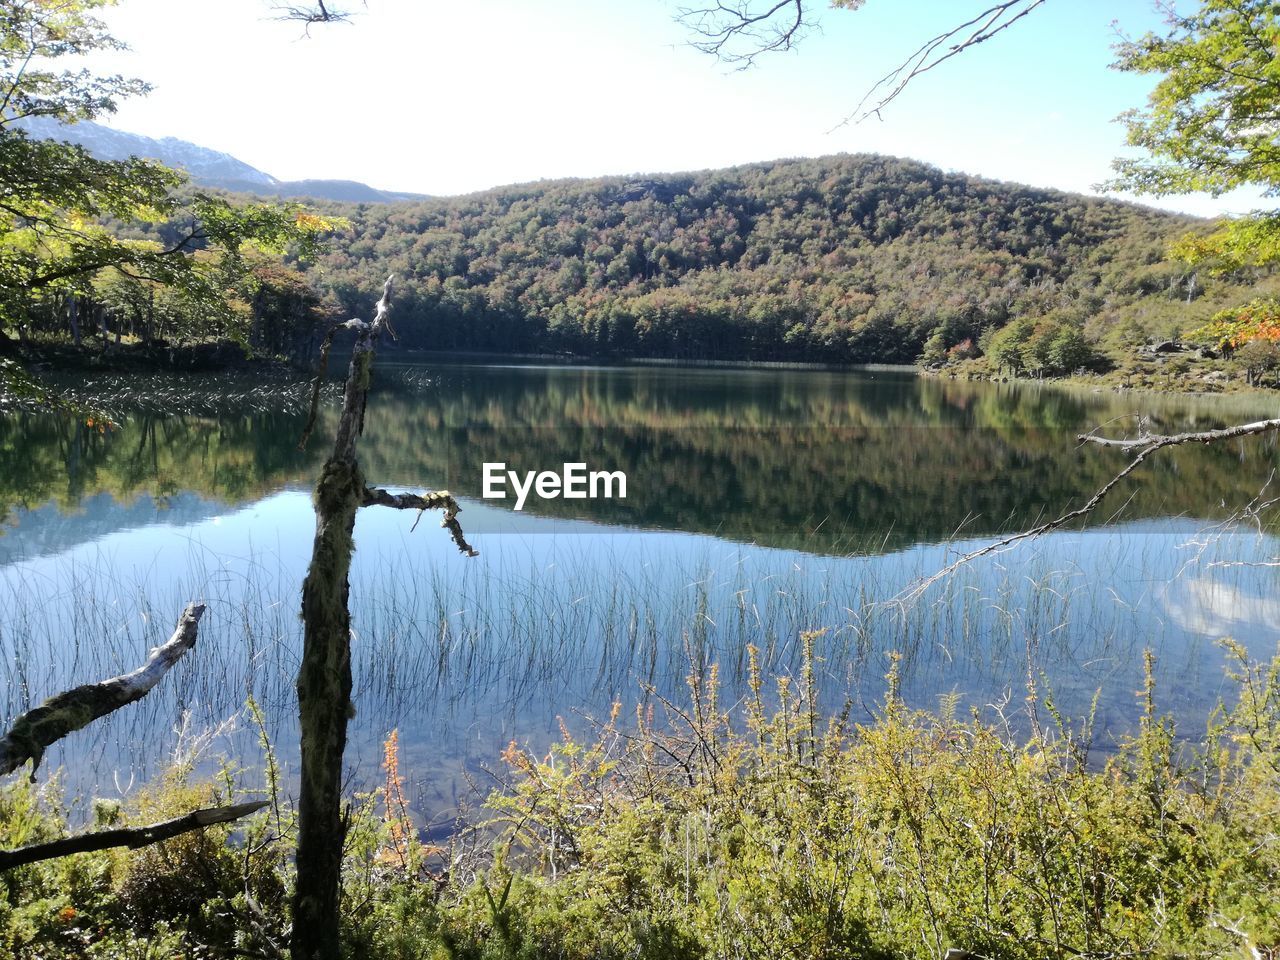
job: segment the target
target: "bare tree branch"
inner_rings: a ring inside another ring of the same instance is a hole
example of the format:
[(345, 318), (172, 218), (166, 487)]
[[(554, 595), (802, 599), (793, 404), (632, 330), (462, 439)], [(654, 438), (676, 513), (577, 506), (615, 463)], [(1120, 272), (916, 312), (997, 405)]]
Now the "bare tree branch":
[(933, 584), (949, 576), (965, 565), (982, 557), (1002, 551), (1022, 541), (1032, 539), (1067, 525), (1090, 514), (1121, 481), (1135, 470), (1153, 453), (1165, 444), (1152, 443), (1137, 456), (1131, 463), (1095, 492), (1085, 504), (1054, 519), (988, 544), (967, 553), (928, 577), (919, 581), (897, 599), (908, 604), (917, 599)]
[(1267, 419), (1220, 429), (1171, 435), (1142, 435), (1133, 439), (1117, 439), (1100, 436), (1092, 433), (1078, 436), (1080, 442), (1127, 450), (1150, 445), (1156, 450), (1162, 447), (1188, 443), (1207, 443), (1268, 432), (1280, 429), (1280, 419)]
[(1062, 527), (1091, 513), (1121, 481), (1139, 467), (1150, 456), (1163, 448), (1188, 443), (1209, 443), (1280, 430), (1280, 419), (1270, 419), (1219, 429), (1170, 435), (1147, 435), (1132, 439), (1117, 439), (1088, 434), (1078, 435), (1079, 442), (1126, 450), (1141, 449), (1137, 456), (1122, 470), (1095, 492), (1084, 505), (1047, 522), (996, 541), (963, 555), (937, 572), (913, 585), (899, 600), (910, 602), (924, 593), (931, 585), (947, 577), (969, 562), (1006, 549), (1022, 541), (1035, 538)]
[(173, 635), (166, 643), (152, 650), (146, 662), (135, 671), (97, 683), (83, 685), (57, 695), (17, 718), (8, 732), (0, 741), (0, 774), (11, 773), (28, 760), (32, 761), (32, 780), (47, 747), (103, 716), (144, 697), (196, 642), (198, 623), (206, 608), (203, 604), (192, 603), (188, 605), (179, 619)]
[(677, 9), (676, 20), (692, 31), (696, 38), (689, 44), (696, 49), (742, 69), (752, 66), (756, 58), (766, 53), (790, 50), (814, 25), (805, 8), (806, 0), (767, 0), (763, 7), (754, 0), (734, 0), (728, 3), (719, 0), (712, 6)]
[(445, 513), (440, 525), (449, 531), (454, 542), (463, 554), (470, 557), (479, 556), (478, 552), (467, 543), (460, 524), (456, 518), (461, 508), (447, 490), (424, 493), (420, 495), (408, 493), (400, 494), (392, 494), (383, 489), (366, 487), (362, 506), (383, 506), (399, 509), (415, 509), (419, 511), (419, 521), (422, 513), (428, 510), (441, 509)]
[[(694, 34), (691, 47), (743, 70), (765, 54), (790, 50), (820, 24), (813, 10), (814, 0), (717, 0), (708, 6), (679, 8), (675, 19)], [(1042, 5), (1046, 0), (999, 0), (955, 26), (927, 40), (865, 92), (854, 110), (832, 129), (879, 114), (882, 109), (899, 96), (911, 81), (964, 51), (986, 41), (1005, 30)], [(829, 5), (846, 10), (857, 10), (865, 0), (835, 0)]]
[(0, 870), (74, 854), (125, 846), (134, 849), (152, 844), (195, 830), (216, 824), (231, 822), (256, 812), (269, 805), (266, 800), (224, 807), (201, 809), (170, 820), (136, 828), (123, 828), (87, 833), (14, 849), (0, 849)]
[(300, 6), (286, 5), (277, 6), (272, 8), (277, 14), (273, 19), (282, 22), (301, 22), (304, 26), (304, 34), (310, 37), (310, 27), (317, 24), (349, 23), (353, 13), (348, 10), (327, 6), (324, 0), (316, 0), (315, 4), (309, 4)]
[(832, 129), (852, 123), (858, 123), (873, 115), (879, 116), (881, 110), (900, 95), (911, 81), (962, 52), (988, 40), (1005, 30), (1042, 5), (1046, 0), (1003, 0), (953, 28), (937, 35), (924, 43), (901, 63), (878, 80), (863, 96), (853, 111)]

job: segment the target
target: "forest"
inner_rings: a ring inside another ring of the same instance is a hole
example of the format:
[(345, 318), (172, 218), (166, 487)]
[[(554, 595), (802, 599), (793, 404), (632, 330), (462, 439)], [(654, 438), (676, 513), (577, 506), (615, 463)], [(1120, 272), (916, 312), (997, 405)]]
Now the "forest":
[(398, 312), (406, 346), (501, 352), (549, 352), (591, 356), (902, 363), (977, 355), (981, 338), (1019, 318), (1048, 346), (1027, 363), (1029, 372), (1062, 373), (1151, 339), (1174, 337), (1203, 323), (1243, 284), (1256, 284), (1264, 271), (1254, 268), (1211, 280), (1169, 255), (1170, 244), (1197, 224), (1139, 206), (949, 174), (917, 162), (869, 154), (767, 163), (689, 175), (560, 182), (503, 188), (458, 199), (334, 209), (352, 225), (307, 272), (350, 309), (366, 301), (388, 271), (404, 278)]
[(1036, 318), (1055, 331), (1078, 330), (1096, 342), (1132, 321), (1146, 333), (1191, 322), (1199, 289), (1188, 266), (1167, 259), (1167, 246), (1193, 223), (1136, 206), (950, 174), (917, 162), (870, 154), (771, 162), (693, 174), (531, 184), (407, 206), (366, 206), (345, 212), (356, 239), (343, 239), (315, 262), (314, 273), (347, 304), (360, 301), (388, 271), (405, 278), (400, 315), (406, 344), (454, 349), (549, 352), (587, 355), (846, 362), (914, 363), (934, 337), (943, 351), (961, 348), (1015, 318)]
[[(403, 347), (479, 352), (835, 363), (937, 363), (992, 352), (992, 336), (1018, 321), (998, 364), (1019, 373), (1053, 375), (1110, 362), (1148, 341), (1173, 339), (1202, 326), (1244, 292), (1268, 288), (1271, 269), (1249, 265), (1215, 276), (1170, 255), (1171, 245), (1208, 224), (1132, 204), (951, 174), (918, 162), (872, 154), (770, 162), (692, 174), (534, 183), (455, 198), (357, 205), (318, 201), (314, 207), (336, 228), (312, 258), (257, 256), (220, 311), (157, 284), (107, 270), (80, 299), (88, 337), (186, 343), (227, 338), (262, 354), (309, 357), (329, 321), (365, 309), (388, 272), (398, 276), (397, 327)], [(31, 334), (68, 335), (69, 293), (62, 291), (27, 308)], [(171, 245), (181, 236), (181, 221), (147, 225), (116, 221), (117, 234)]]

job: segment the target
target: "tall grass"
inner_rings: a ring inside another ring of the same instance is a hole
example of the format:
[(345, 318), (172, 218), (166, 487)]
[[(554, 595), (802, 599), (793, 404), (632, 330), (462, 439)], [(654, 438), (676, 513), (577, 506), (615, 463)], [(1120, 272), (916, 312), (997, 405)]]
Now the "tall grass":
[[(688, 674), (717, 664), (726, 699), (747, 695), (748, 647), (758, 648), (761, 670), (786, 676), (799, 670), (801, 635), (821, 630), (814, 649), (831, 710), (850, 698), (854, 717), (870, 717), (890, 650), (901, 655), (902, 696), (923, 707), (955, 695), (971, 707), (1023, 698), (1026, 687), (1048, 683), (1068, 717), (1084, 716), (1098, 690), (1100, 743), (1129, 732), (1136, 721), (1130, 693), (1141, 680), (1141, 650), (1149, 645), (1161, 653), (1168, 708), (1198, 728), (1221, 686), (1221, 654), (1196, 625), (1221, 620), (1223, 601), (1268, 597), (1275, 571), (1249, 566), (1211, 567), (1220, 557), (1247, 560), (1274, 552), (1271, 542), (1237, 536), (1215, 544), (1187, 569), (1174, 547), (1186, 537), (1145, 528), (1120, 534), (1069, 533), (965, 569), (912, 605), (897, 600), (912, 580), (938, 568), (948, 547), (922, 548), (881, 557), (819, 558), (674, 535), (493, 536), (479, 562), (452, 563), (426, 538), (361, 546), (353, 579), (356, 720), (352, 730), (353, 784), (375, 781), (382, 736), (399, 727), (407, 766), (419, 775), (415, 805), (446, 809), (509, 739), (543, 747), (559, 735), (555, 718), (602, 711), (613, 700), (674, 695)], [(0, 572), (0, 712), (9, 718), (62, 688), (129, 670), (172, 630), (173, 618), (189, 598), (210, 604), (196, 649), (152, 696), (56, 749), (49, 760), (68, 765), (74, 788), (143, 779), (168, 757), (182, 725), (214, 728), (238, 714), (247, 697), (259, 703), (288, 780), (295, 755), (293, 688), (301, 635), (297, 614), (301, 554), (281, 549), (218, 557), (193, 541), (181, 570), (127, 569), (108, 554), (88, 553), (11, 565)], [(1233, 625), (1238, 638), (1266, 657), (1276, 642), (1263, 613)], [(233, 756), (257, 757), (257, 731), (241, 729), (226, 733), (222, 747)]]

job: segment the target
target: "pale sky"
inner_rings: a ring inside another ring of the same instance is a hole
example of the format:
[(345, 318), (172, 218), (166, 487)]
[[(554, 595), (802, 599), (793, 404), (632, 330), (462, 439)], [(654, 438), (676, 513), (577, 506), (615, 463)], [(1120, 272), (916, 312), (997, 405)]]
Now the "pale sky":
[[(352, 23), (314, 27), (306, 39), (299, 24), (272, 22), (272, 0), (125, 0), (104, 16), (131, 52), (96, 59), (92, 65), (140, 77), (155, 85), (151, 95), (123, 103), (111, 126), (155, 137), (174, 136), (225, 151), (281, 179), (346, 178), (383, 188), (446, 195), (536, 179), (692, 170), (787, 157), (869, 151), (916, 158), (949, 170), (1083, 192), (1109, 177), (1111, 159), (1125, 148), (1117, 114), (1142, 104), (1153, 80), (1108, 70), (1116, 22), (1131, 34), (1160, 25), (1150, 0), (1052, 0), (1012, 29), (915, 81), (879, 120), (830, 129), (849, 113), (870, 84), (931, 35), (988, 5), (970, 0), (870, 0), (860, 12), (825, 11), (822, 33), (741, 73), (687, 47), (688, 33), (672, 20), (677, 2), (638, 0), (372, 0)], [(1248, 197), (1182, 197), (1146, 202), (1199, 214), (1247, 210), (1257, 202)]]

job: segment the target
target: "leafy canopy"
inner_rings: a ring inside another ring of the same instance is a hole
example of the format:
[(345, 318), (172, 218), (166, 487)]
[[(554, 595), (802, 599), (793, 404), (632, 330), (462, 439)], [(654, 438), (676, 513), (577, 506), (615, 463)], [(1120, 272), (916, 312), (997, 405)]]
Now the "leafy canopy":
[[(71, 123), (113, 112), (119, 99), (147, 92), (142, 81), (60, 66), (62, 59), (123, 46), (92, 13), (114, 4), (114, 0), (16, 0), (0, 7), (0, 324), (21, 322), (24, 312), (41, 297), (86, 292), (103, 270), (133, 282), (171, 287), (196, 310), (226, 311), (229, 292), (249, 274), (245, 258), (252, 253), (292, 251), (304, 257), (315, 251), (320, 234), (333, 225), (295, 205), (253, 204), (235, 207), (224, 198), (198, 193), (180, 197), (175, 192), (185, 177), (149, 160), (103, 161), (72, 144), (33, 140), (20, 128), (23, 119), (40, 116)], [(129, 239), (110, 229), (109, 220), (166, 224), (166, 239)]]
[[(1144, 149), (1146, 157), (1116, 160), (1117, 177), (1108, 186), (1154, 196), (1199, 192), (1217, 196), (1239, 187), (1260, 187), (1267, 198), (1280, 195), (1280, 5), (1270, 0), (1203, 0), (1194, 12), (1182, 14), (1167, 6), (1167, 33), (1122, 42), (1117, 48), (1117, 69), (1160, 76), (1144, 110), (1133, 110), (1121, 117), (1128, 129), (1128, 144)], [(1202, 263), (1219, 273), (1280, 260), (1280, 215), (1262, 212), (1230, 221), (1211, 234), (1187, 237), (1173, 249), (1175, 255), (1192, 263)]]
[(1277, 48), (1280, 43), (1280, 5), (1270, 0), (1204, 0), (1195, 12), (1180, 16), (1169, 6), (1166, 36), (1148, 35), (1118, 44), (1116, 68), (1124, 71), (1163, 75), (1149, 97), (1147, 109), (1125, 113), (1129, 144), (1146, 150), (1150, 157), (1116, 160), (1117, 187), (1155, 196), (1205, 191), (1216, 196), (1240, 186), (1262, 186), (1268, 196), (1280, 196), (1280, 76)]

